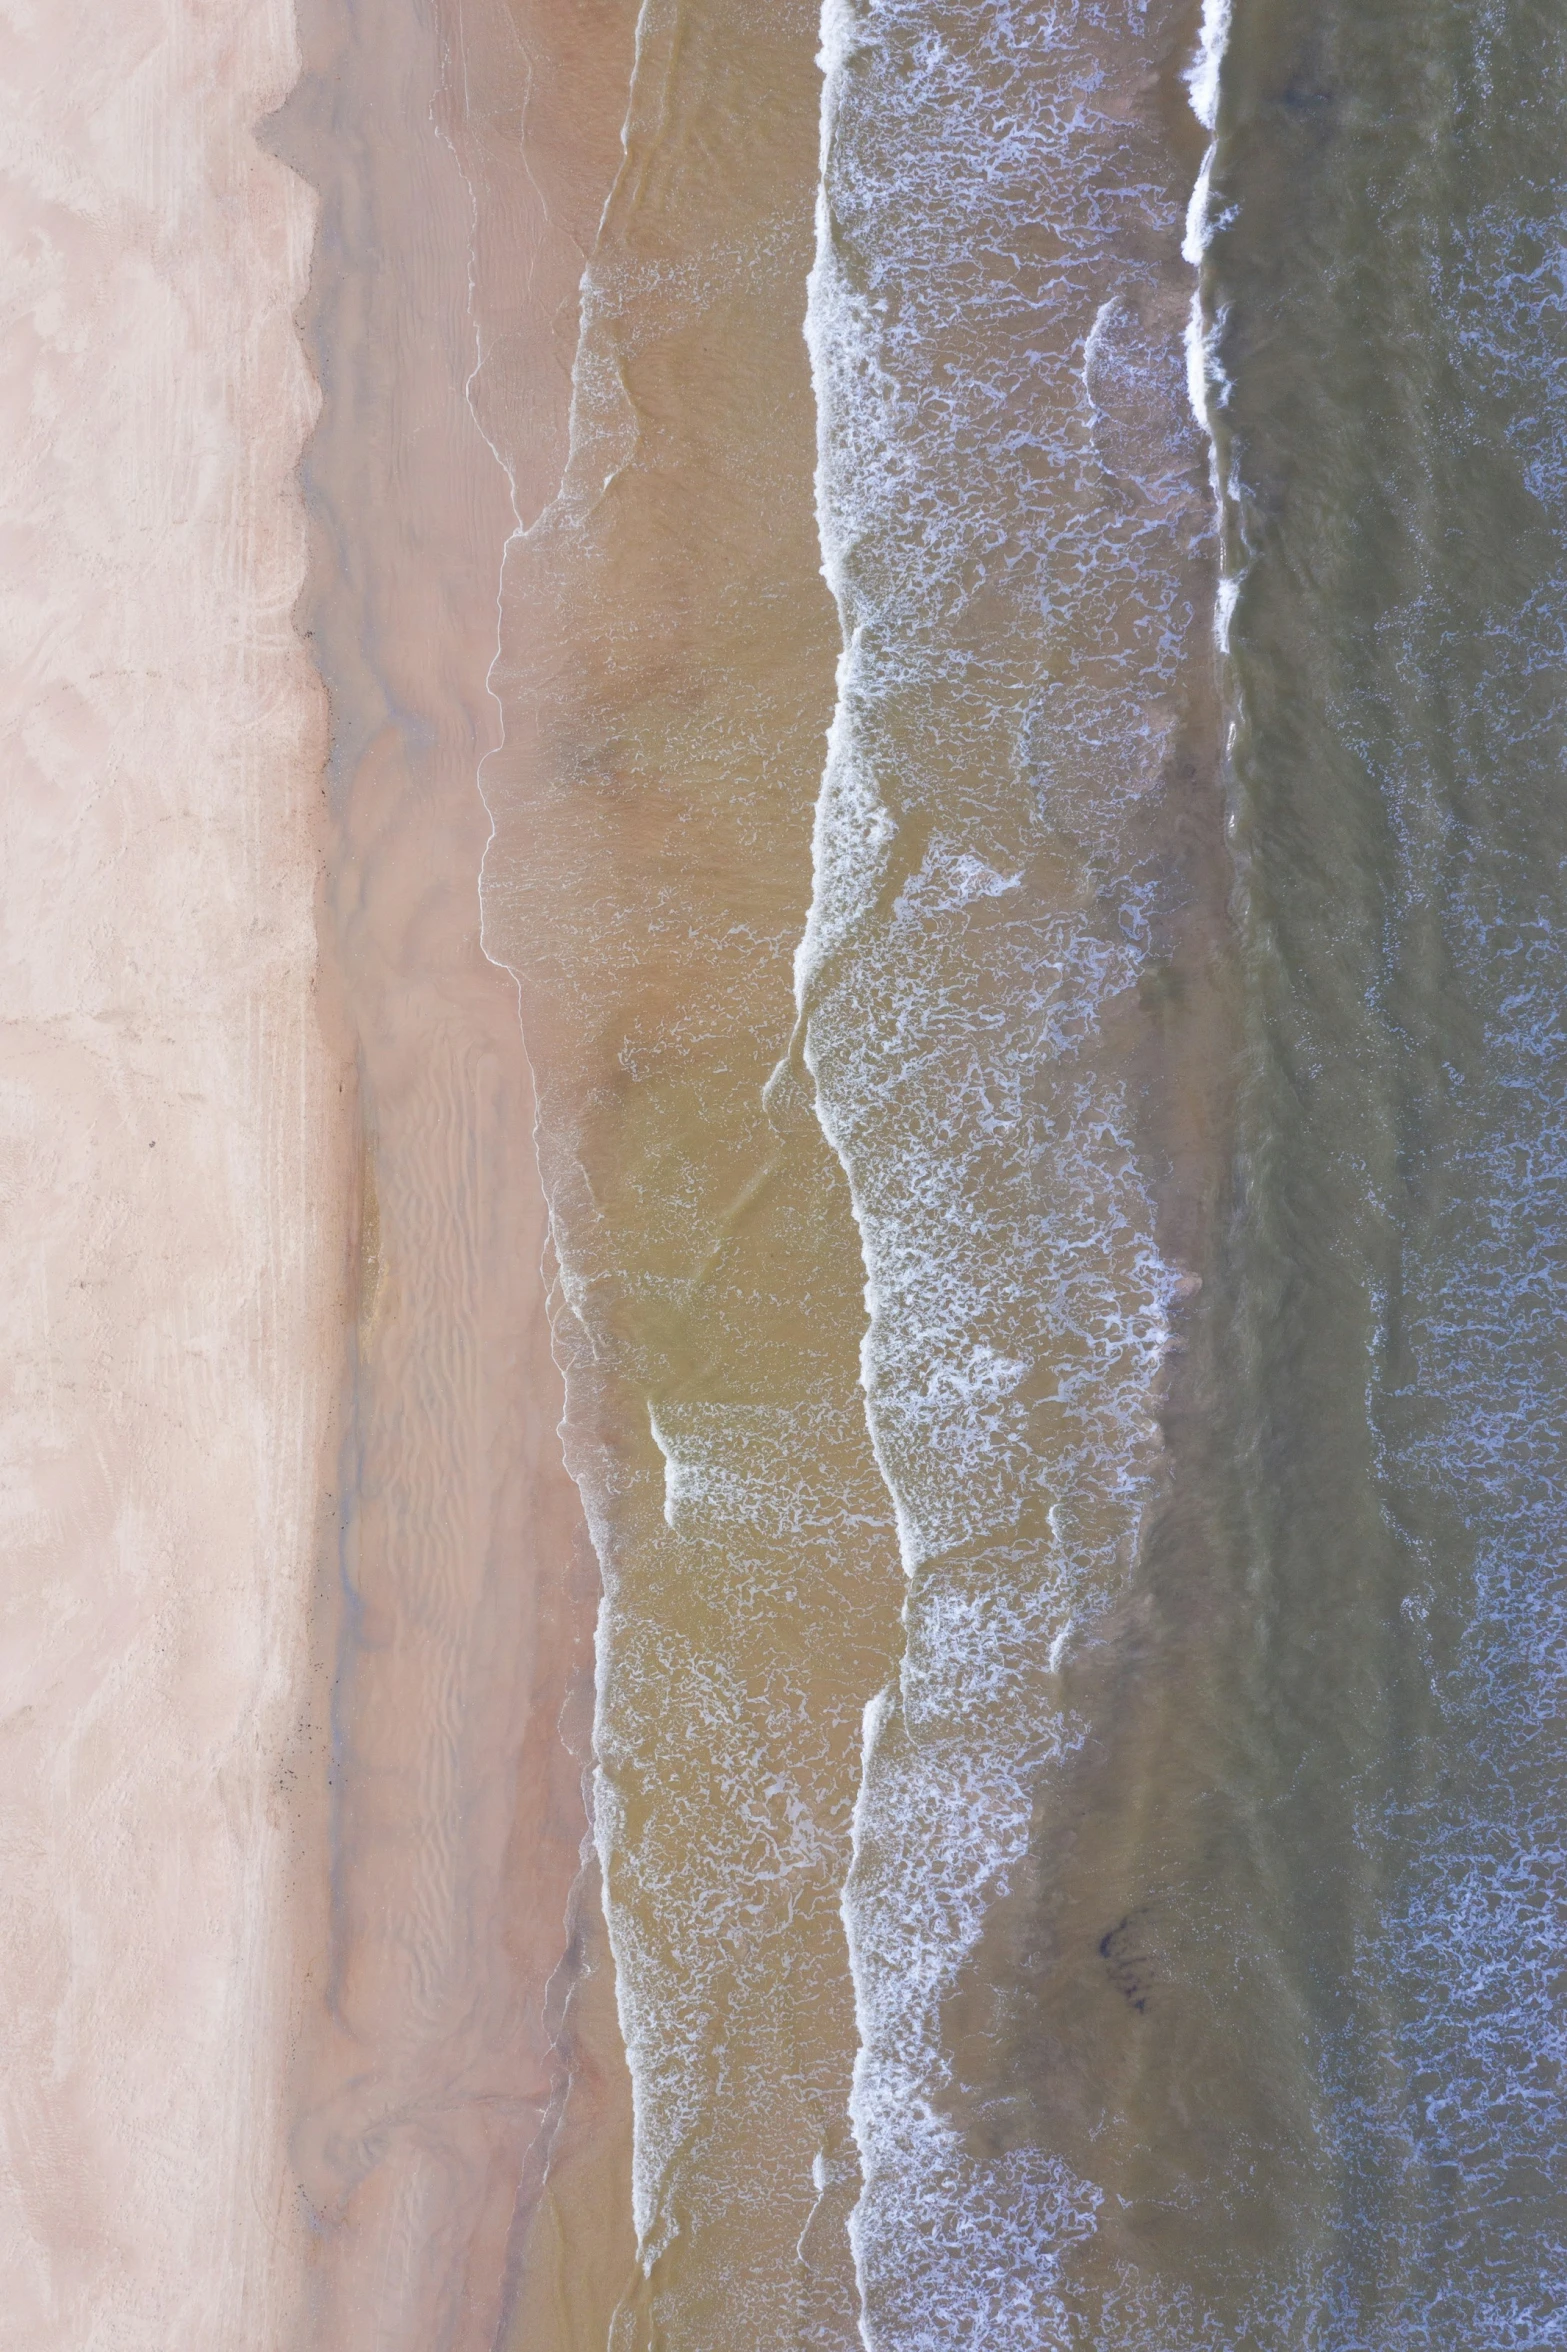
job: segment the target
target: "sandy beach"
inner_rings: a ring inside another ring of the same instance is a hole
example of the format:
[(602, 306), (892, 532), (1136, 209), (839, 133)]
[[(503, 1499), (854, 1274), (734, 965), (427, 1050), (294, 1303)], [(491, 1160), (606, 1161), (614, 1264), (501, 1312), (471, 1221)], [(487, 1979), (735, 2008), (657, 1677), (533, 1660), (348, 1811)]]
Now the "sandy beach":
[[(552, 2149), (602, 2250), (619, 2244), (629, 2124), (594, 1879), (581, 1873), (596, 1569), (557, 1444), (528, 1070), (512, 981), (480, 948), (478, 874), (489, 826), (476, 776), (500, 723), (486, 683), (512, 486), (469, 406), (474, 171), (516, 161), (461, 79), (462, 26), (406, 9), (144, 3), (103, 28), (11, 12), (9, 230), (26, 295), (0, 366), (12, 413), (8, 713), (25, 763), (6, 800), (7, 1482), (8, 1911), (0, 1970), (8, 2010), (1, 2342), (37, 2348), (491, 2345), (512, 2306)], [(531, 245), (535, 299), (509, 323), (542, 481), (563, 460), (573, 323), (562, 318), (613, 160), (623, 95), (608, 73), (586, 161), (561, 137), (554, 175), (582, 181), (557, 222), (531, 180), (491, 230)], [(497, 7), (485, 104), (521, 102), (516, 27)]]
[(317, 400), (292, 317), (306, 290), (316, 209), (309, 190), (251, 137), (296, 75), (292, 10), (281, 0), (128, 0), (114, 10), (5, 8), (5, 222), (12, 291), (0, 369), (7, 414), (3, 919), (5, 1786), (0, 1988), (7, 2025), (0, 2163), (0, 2341), (21, 2351), (240, 2352), (288, 2341), (306, 2251), (289, 2167), (287, 2059), (307, 2003), (329, 1745), (312, 1635), (319, 1569), (332, 1550), (351, 1184), (351, 1067), (319, 1004), (316, 920), (325, 846), (326, 701), (289, 616), (305, 571), (305, 522), (295, 471)]

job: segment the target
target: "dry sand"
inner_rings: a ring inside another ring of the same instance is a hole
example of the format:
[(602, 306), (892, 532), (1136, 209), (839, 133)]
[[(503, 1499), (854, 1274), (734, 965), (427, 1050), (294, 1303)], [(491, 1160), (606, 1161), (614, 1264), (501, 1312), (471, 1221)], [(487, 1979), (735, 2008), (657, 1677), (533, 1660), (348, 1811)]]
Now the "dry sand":
[(306, 550), (296, 466), (315, 398), (292, 318), (306, 287), (315, 206), (307, 187), (255, 145), (250, 128), (295, 76), (293, 13), (285, 0), (10, 0), (3, 10), (4, 202), (10, 289), (3, 348), (7, 765), (0, 878), (3, 931), (5, 1721), (0, 1999), (6, 2029), (0, 2167), (0, 2342), (21, 2352), (251, 2352), (286, 2341), (305, 2244), (286, 2148), (286, 2057), (299, 2020), (306, 1955), (292, 1931), (302, 1866), (323, 1837), (324, 1723), (311, 1715), (310, 1613), (336, 1444), (350, 1167), (342, 1061), (314, 1006), (326, 708), (290, 618)]
[[(489, 827), (475, 778), (500, 722), (486, 683), (512, 501), (546, 497), (563, 462), (576, 281), (616, 159), (634, 12), (625, 0), (526, 21), (502, 0), (366, 2), (235, 0), (125, 0), (109, 13), (6, 1), (7, 224), (17, 289), (0, 374), (10, 404), (7, 597), (12, 758), (4, 856), (8, 1588), (4, 2128), (0, 2143), (0, 2346), (198, 2352), (318, 2345), (333, 2352), (602, 2342), (628, 2261), (628, 2095), (582, 1802), (597, 1574), (558, 1447), (529, 1078), (512, 980), (480, 948), (477, 879)], [(492, 284), (513, 283), (502, 348), (480, 351), (469, 306), (476, 231)], [(502, 465), (469, 404), (479, 360), (527, 426)]]

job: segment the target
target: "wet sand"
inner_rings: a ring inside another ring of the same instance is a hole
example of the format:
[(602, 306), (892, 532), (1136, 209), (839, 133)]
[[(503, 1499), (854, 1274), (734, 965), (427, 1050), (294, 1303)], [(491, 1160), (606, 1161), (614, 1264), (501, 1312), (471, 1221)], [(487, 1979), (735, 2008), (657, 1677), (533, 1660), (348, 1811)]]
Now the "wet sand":
[[(588, 0), (566, 12), (547, 0), (440, 0), (438, 16), (446, 70), (441, 116), (472, 206), (469, 290), (473, 369), (465, 388), (471, 413), (508, 480), (513, 531), (526, 529), (559, 491), (570, 457), (570, 405), (580, 323), (579, 290), (621, 160), (639, 10), (634, 0)], [(591, 2352), (609, 2342), (636, 2276), (631, 2208), (632, 2102), (597, 1855), (587, 1848), (567, 1914), (568, 1941), (548, 1990), (547, 2019), (558, 2040), (554, 2101), (521, 2184), (510, 2239), (504, 2318), (498, 2340), (520, 2352)], [(593, 1696), (585, 1677), (571, 1725), (581, 1761), (589, 1761)], [(497, 692), (501, 729), (479, 772), (502, 756), (510, 712)], [(596, 1618), (600, 1598), (600, 1565), (582, 1535)], [(490, 651), (498, 651), (503, 570), (497, 565)], [(554, 1316), (559, 1269), (550, 1243), (543, 1261)], [(521, 1008), (501, 945), (486, 934), (486, 947), (509, 973), (513, 1021)]]
[[(322, 194), (306, 345), (323, 384), (324, 412), (303, 467), (312, 543), (301, 615), (332, 697), (330, 945), (356, 1047), (363, 1123), (357, 1295), (340, 1595), (335, 1627), (329, 1946), (317, 2014), (298, 2058), (294, 2152), (314, 2230), (307, 2342), (345, 2352), (493, 2345), (521, 2288), (527, 2238), (552, 2152), (563, 2167), (586, 2138), (602, 2153), (607, 2218), (584, 2268), (597, 2282), (613, 2277), (614, 2213), (627, 2205), (623, 2076), (590, 1877), (574, 1893), (587, 1827), (583, 1790), (598, 1572), (565, 1474), (541, 1260), (546, 1232), (531, 1137), (532, 1090), (512, 981), (479, 943), (478, 871), (490, 825), (478, 790), (479, 763), (500, 739), (491, 664), (502, 551), (514, 521), (509, 477), (476, 420), (468, 389), (480, 356), (468, 304), (475, 198), (468, 90), (521, 105), (515, 59), (473, 53), (477, 11), (441, 18), (392, 2), (358, 13), (328, 0), (301, 8), (307, 71), (270, 136)], [(535, 162), (507, 224), (507, 265), (530, 299), (513, 310), (509, 332), (532, 396), (542, 462), (564, 439), (567, 373), (553, 355), (559, 303), (571, 294), (582, 254), (550, 251), (547, 161)], [(603, 2051), (576, 2059), (582, 2012), (609, 2007)]]
[(296, 71), (288, 7), (128, 0), (113, 9), (6, 10), (4, 207), (12, 293), (0, 363), (6, 418), (8, 772), (3, 804), (4, 1078), (5, 1901), (0, 1964), (7, 2047), (0, 2126), (0, 2340), (22, 2352), (244, 2352), (289, 2340), (307, 2244), (287, 2156), (287, 2055), (299, 2029), (318, 1918), (310, 1880), (325, 1834), (326, 1724), (310, 1633), (318, 1564), (329, 1548), (343, 1346), (351, 1072), (318, 1003), (316, 909), (325, 839), (325, 698), (290, 618), (306, 558), (297, 465), (316, 399), (292, 319), (310, 270), (312, 197), (251, 135)]

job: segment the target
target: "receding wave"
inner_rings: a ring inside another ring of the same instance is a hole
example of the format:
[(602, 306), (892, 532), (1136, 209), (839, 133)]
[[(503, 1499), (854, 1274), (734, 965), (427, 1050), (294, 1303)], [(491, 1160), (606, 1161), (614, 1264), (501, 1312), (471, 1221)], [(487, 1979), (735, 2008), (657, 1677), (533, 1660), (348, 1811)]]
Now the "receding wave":
[[(825, 14), (823, 173), (808, 328), (821, 421), (818, 495), (824, 552), (844, 631), (837, 702), (815, 832), (815, 894), (796, 969), (804, 1045), (824, 1126), (849, 1176), (869, 1281), (864, 1373), (870, 1429), (896, 1510), (909, 1589), (902, 1671), (870, 1710), (846, 1906), (861, 2033), (853, 2115), (867, 2182), (853, 2225), (869, 2341), (876, 2346), (1035, 2344), (1061, 2327), (1060, 2258), (1094, 2229), (1101, 2190), (1026, 2130), (980, 2152), (956, 2112), (945, 2012), (992, 1909), (1025, 1874), (1041, 1793), (1084, 1738), (1073, 1673), (1126, 1598), (1160, 1466), (1155, 1403), (1176, 1304), (1196, 1284), (1161, 1244), (1153, 1164), (1136, 1094), (1140, 982), (1190, 912), (1174, 812), (1204, 741), (1214, 574), (1212, 526), (1183, 368), (1185, 183), (1147, 95), (1176, 72), (1185, 16), (1157, 9), (1133, 28), (1067, 9), (942, 8), (906, 0), (869, 16), (837, 4)], [(970, 2086), (980, 2109), (1006, 2104), (1000, 2079)]]

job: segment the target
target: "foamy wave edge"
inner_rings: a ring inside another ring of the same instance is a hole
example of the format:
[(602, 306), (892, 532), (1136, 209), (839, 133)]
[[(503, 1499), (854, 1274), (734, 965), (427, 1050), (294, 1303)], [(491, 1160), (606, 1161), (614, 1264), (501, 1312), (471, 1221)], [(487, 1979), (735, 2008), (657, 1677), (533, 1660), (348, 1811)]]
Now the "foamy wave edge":
[(1193, 113), (1210, 136), (1189, 201), (1182, 244), (1182, 256), (1196, 274), (1186, 328), (1187, 384), (1193, 413), (1208, 442), (1211, 483), (1219, 531), (1220, 573), (1214, 620), (1214, 638), (1221, 656), (1228, 650), (1230, 625), (1244, 575), (1244, 566), (1232, 568), (1227, 519), (1230, 504), (1222, 477), (1217, 421), (1232, 388), (1219, 353), (1227, 318), (1223, 308), (1210, 316), (1203, 269), (1213, 238), (1231, 216), (1214, 214), (1211, 184), (1218, 154), (1218, 124), (1223, 66), (1233, 22), (1233, 0), (1203, 0), (1196, 58), (1183, 77)]
[[(812, 827), (812, 893), (794, 963), (798, 1048), (814, 1080), (818, 1073), (806, 1025), (810, 987), (842, 935), (841, 847), (832, 840), (832, 785), (849, 724), (847, 698), (854, 670), (855, 638), (831, 493), (827, 397), (830, 381), (832, 238), (829, 165), (840, 89), (856, 44), (852, 0), (823, 0), (818, 61), (823, 77), (815, 261), (809, 278), (805, 338), (810, 356), (817, 422), (816, 506), (823, 575), (838, 610), (842, 640), (824, 772)], [(1212, 195), (1223, 66), (1232, 28), (1233, 0), (1203, 0), (1196, 55), (1183, 75), (1193, 112), (1210, 136), (1187, 207), (1181, 254), (1197, 275), (1184, 332), (1190, 407), (1206, 440), (1221, 559), (1213, 616), (1213, 640), (1221, 659), (1245, 571), (1230, 562), (1229, 500), (1226, 495), (1216, 421), (1231, 388), (1219, 354), (1226, 316), (1209, 314), (1203, 267), (1210, 244), (1229, 216), (1215, 217)], [(850, 1870), (840, 1897), (855, 2004), (857, 2040), (851, 2119), (864, 2173), (875, 2000), (859, 1944), (850, 1892), (875, 1806), (871, 1772), (897, 1713), (901, 1669), (869, 1698), (864, 1710), (859, 1787), (853, 1814)], [(889, 1495), (907, 1574), (917, 1566), (917, 1539), (910, 1512), (893, 1479), (870, 1410), (870, 1358), (879, 1304), (871, 1268), (865, 1210), (845, 1143), (821, 1088), (814, 1095), (817, 1118), (844, 1173), (866, 1269), (867, 1324), (861, 1352), (871, 1449)], [(1056, 2193), (1063, 2236), (1089, 2234), (1100, 2193), (1064, 2178), (1040, 2180), (1040, 2188)], [(864, 2189), (848, 2224), (860, 2305), (859, 2332), (867, 2352), (883, 2352), (869, 2316)], [(1086, 2192), (1074, 2207), (1071, 2189)]]

